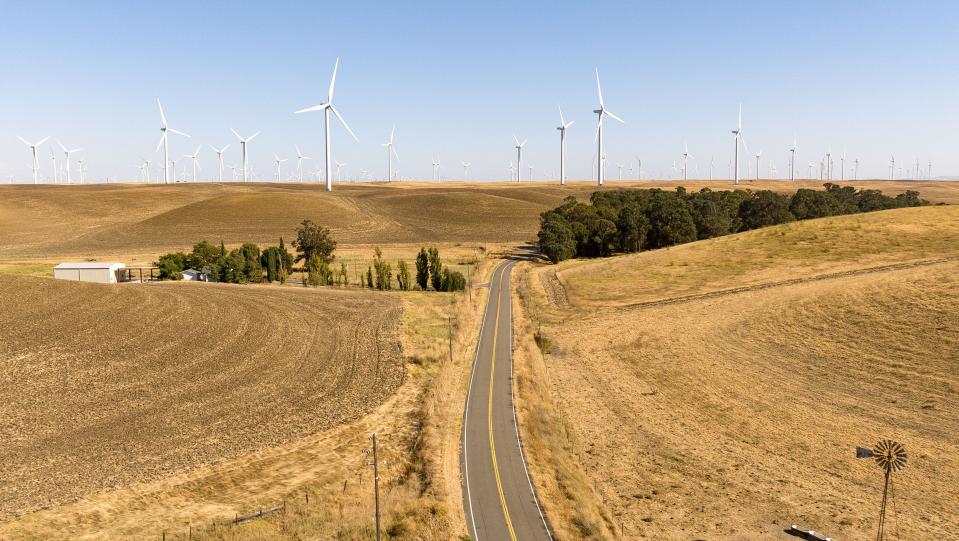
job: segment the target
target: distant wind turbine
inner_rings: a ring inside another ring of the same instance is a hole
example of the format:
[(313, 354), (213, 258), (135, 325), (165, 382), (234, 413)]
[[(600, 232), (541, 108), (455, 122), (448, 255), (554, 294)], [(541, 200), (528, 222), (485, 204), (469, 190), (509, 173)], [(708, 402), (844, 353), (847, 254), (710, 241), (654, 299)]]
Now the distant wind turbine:
[(312, 158), (308, 156), (303, 155), (298, 146), (295, 145), (295, 149), (297, 157), (297, 169), (298, 181), (302, 183), (303, 181), (303, 160), (311, 160)]
[[(216, 153), (218, 160), (218, 182), (223, 182), (223, 154), (231, 145), (229, 144), (221, 149), (217, 149), (211, 145), (209, 145), (212, 150)], [(233, 180), (235, 181), (235, 177)]]
[(794, 142), (792, 146), (789, 150), (790, 150), (790, 181), (795, 181), (795, 154), (797, 150), (797, 142), (794, 134)]
[(391, 130), (390, 137), (388, 142), (381, 145), (381, 146), (386, 147), (388, 156), (388, 170), (387, 181), (390, 182), (393, 180), (393, 161), (394, 155), (399, 162), (398, 155), (395, 150), (394, 142), (395, 128), (395, 124)]
[(49, 139), (49, 136), (44, 138), (36, 143), (31, 143), (19, 136), (17, 136), (19, 140), (30, 148), (32, 153), (32, 167), (34, 184), (38, 184), (39, 162), (37, 148)]
[(470, 162), (462, 162), (462, 164), (464, 168), (464, 180), (469, 180), (469, 176), (471, 164)]
[(684, 142), (684, 152), (682, 156), (683, 158), (683, 180), (686, 181), (688, 177), (687, 178), (688, 164), (688, 159), (693, 157), (689, 153), (687, 144), (688, 143)]
[(328, 92), (327, 101), (318, 105), (295, 111), (295, 114), (316, 111), (324, 111), (325, 146), (325, 178), (327, 191), (332, 191), (332, 163), (329, 114), (331, 110), (343, 126), (354, 139), (358, 142), (357, 138), (338, 111), (334, 107), (332, 102), (333, 98), (336, 76), (338, 68), (339, 58), (337, 58), (334, 68)]
[(51, 158), (53, 162), (54, 177), (54, 182), (55, 184), (59, 183), (59, 172), (56, 155), (55, 151), (51, 146), (50, 150)]
[(282, 179), (282, 164), (288, 159), (280, 159), (276, 153), (273, 153), (275, 159), (276, 171), (276, 181), (281, 183)]
[(515, 147), (517, 151), (517, 160), (516, 181), (521, 182), (522, 160), (522, 149), (529, 139), (524, 139), (522, 144), (514, 134)]
[(259, 131), (246, 138), (243, 137), (233, 129), (231, 129), (232, 133), (237, 137), (241, 145), (242, 151), (242, 181), (247, 183), (248, 175), (248, 143), (261, 133)]
[(561, 120), (560, 126), (556, 128), (560, 133), (560, 181), (561, 185), (565, 185), (566, 176), (565, 172), (566, 154), (566, 144), (565, 139), (566, 131), (575, 121), (566, 122), (560, 105), (558, 107)]
[(745, 151), (748, 152), (748, 147), (745, 142), (742, 132), (742, 124), (741, 117), (742, 107), (740, 103), (737, 128), (731, 132), (735, 135), (734, 174), (735, 184), (740, 184), (739, 165), (739, 149), (741, 143)]
[(334, 159), (336, 166), (336, 172), (337, 182), (341, 182), (341, 171), (343, 167), (347, 165), (347, 163), (342, 163), (335, 160)]
[(432, 166), (433, 176), (432, 180), (435, 182), (439, 180), (439, 172), (440, 162), (437, 157), (433, 157), (431, 162)]
[(598, 115), (598, 121), (596, 134), (597, 156), (601, 157), (597, 161), (597, 186), (603, 186), (605, 176), (605, 156), (603, 142), (603, 120), (604, 116), (608, 116), (622, 123), (626, 122), (614, 114), (608, 111), (605, 107), (598, 70), (598, 66), (595, 71), (599, 101), (599, 109), (592, 111)]
[(761, 149), (755, 156), (756, 158), (756, 171), (755, 169), (756, 176), (756, 180), (759, 181), (760, 179), (760, 160), (762, 153)]
[(188, 134), (178, 131), (169, 127), (162, 108), (159, 98), (157, 98), (157, 102), (161, 118), (161, 138), (156, 150), (158, 152), (161, 146), (164, 148), (164, 183), (169, 184), (169, 171), (168, 169), (170, 162), (168, 139), (168, 133), (172, 133), (189, 138)]
[[(66, 157), (65, 161), (65, 165), (67, 176), (67, 182), (68, 184), (72, 183), (70, 161), (70, 155), (83, 149), (79, 148), (73, 149), (68, 149), (57, 139), (57, 143), (60, 147), (64, 153)], [(83, 181), (82, 178), (82, 170), (81, 173), (81, 185)]]
[(202, 147), (199, 145), (193, 155), (184, 155), (185, 158), (190, 158), (192, 161), (192, 181), (195, 182), (197, 181), (197, 170), (199, 166), (198, 161), (198, 154)]

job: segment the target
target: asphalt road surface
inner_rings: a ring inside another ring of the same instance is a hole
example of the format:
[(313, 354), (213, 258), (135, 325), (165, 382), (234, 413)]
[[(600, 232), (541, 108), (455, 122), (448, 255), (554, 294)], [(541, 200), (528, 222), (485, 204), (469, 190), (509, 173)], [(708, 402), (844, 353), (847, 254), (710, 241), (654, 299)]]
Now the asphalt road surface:
[(489, 286), (490, 292), (479, 338), (465, 411), (463, 434), (464, 503), (469, 532), (475, 541), (498, 540), (548, 540), (552, 539), (529, 478), (516, 424), (512, 392), (512, 323), (510, 275), (514, 262), (506, 261), (495, 267)]

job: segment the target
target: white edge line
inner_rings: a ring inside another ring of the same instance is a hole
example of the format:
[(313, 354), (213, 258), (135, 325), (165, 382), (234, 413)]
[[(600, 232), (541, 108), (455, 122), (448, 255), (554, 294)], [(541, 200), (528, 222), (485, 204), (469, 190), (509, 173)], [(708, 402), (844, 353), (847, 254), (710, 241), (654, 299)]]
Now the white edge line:
[[(485, 329), (485, 325), (491, 298), (488, 294), (487, 302), (485, 307), (480, 330), (474, 352), (474, 358), (467, 398), (464, 410), (464, 414), (462, 446), (464, 473), (464, 480), (466, 485), (467, 499), (470, 516), (470, 524), (474, 540), (478, 541), (479, 537), (476, 535), (475, 520), (472, 503), (469, 483), (468, 466), (468, 455), (466, 443), (467, 428), (470, 399), (473, 381), (475, 376), (479, 349)], [(496, 277), (496, 272), (504, 264), (502, 263), (495, 268), (490, 280), (491, 285)]]
[(510, 384), (511, 406), (513, 414), (514, 427), (517, 443), (521, 456), (525, 474), (536, 506), (549, 539), (552, 541), (553, 537), (546, 520), (530, 477), (526, 462), (525, 454), (519, 434), (516, 416), (515, 403), (513, 389), (513, 330), (511, 284), (508, 289), (510, 292), (510, 301), (509, 305), (510, 317)]

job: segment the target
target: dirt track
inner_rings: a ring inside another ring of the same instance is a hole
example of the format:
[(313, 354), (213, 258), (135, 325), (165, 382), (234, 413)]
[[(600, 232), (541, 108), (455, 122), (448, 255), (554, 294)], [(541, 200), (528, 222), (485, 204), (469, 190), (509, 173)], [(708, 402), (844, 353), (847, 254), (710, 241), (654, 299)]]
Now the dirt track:
[(5, 464), (0, 490), (0, 517), (70, 501), (92, 492), (147, 481), (299, 438), (357, 418), (375, 408), (401, 385), (404, 373), (397, 333), (400, 304), (393, 299), (339, 291), (188, 283), (106, 286), (30, 278), (0, 277), (0, 418), (0, 463)]

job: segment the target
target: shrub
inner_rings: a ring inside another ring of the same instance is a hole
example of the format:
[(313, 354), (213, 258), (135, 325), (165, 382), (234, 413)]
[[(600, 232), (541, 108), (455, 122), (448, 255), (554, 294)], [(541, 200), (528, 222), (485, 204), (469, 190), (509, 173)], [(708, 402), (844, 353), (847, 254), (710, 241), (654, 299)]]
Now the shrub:
[(407, 291), (411, 289), (412, 285), (410, 281), (411, 276), (410, 275), (407, 263), (401, 259), (398, 263), (398, 268), (397, 279), (400, 290)]
[(458, 271), (452, 271), (448, 268), (444, 268), (442, 275), (441, 288), (440, 290), (449, 292), (464, 291), (466, 286), (466, 280), (462, 273)]
[(187, 256), (181, 252), (167, 254), (160, 256), (159, 260), (153, 264), (159, 268), (159, 278), (162, 280), (178, 280), (182, 279), (182, 273), (184, 269), (184, 263)]

